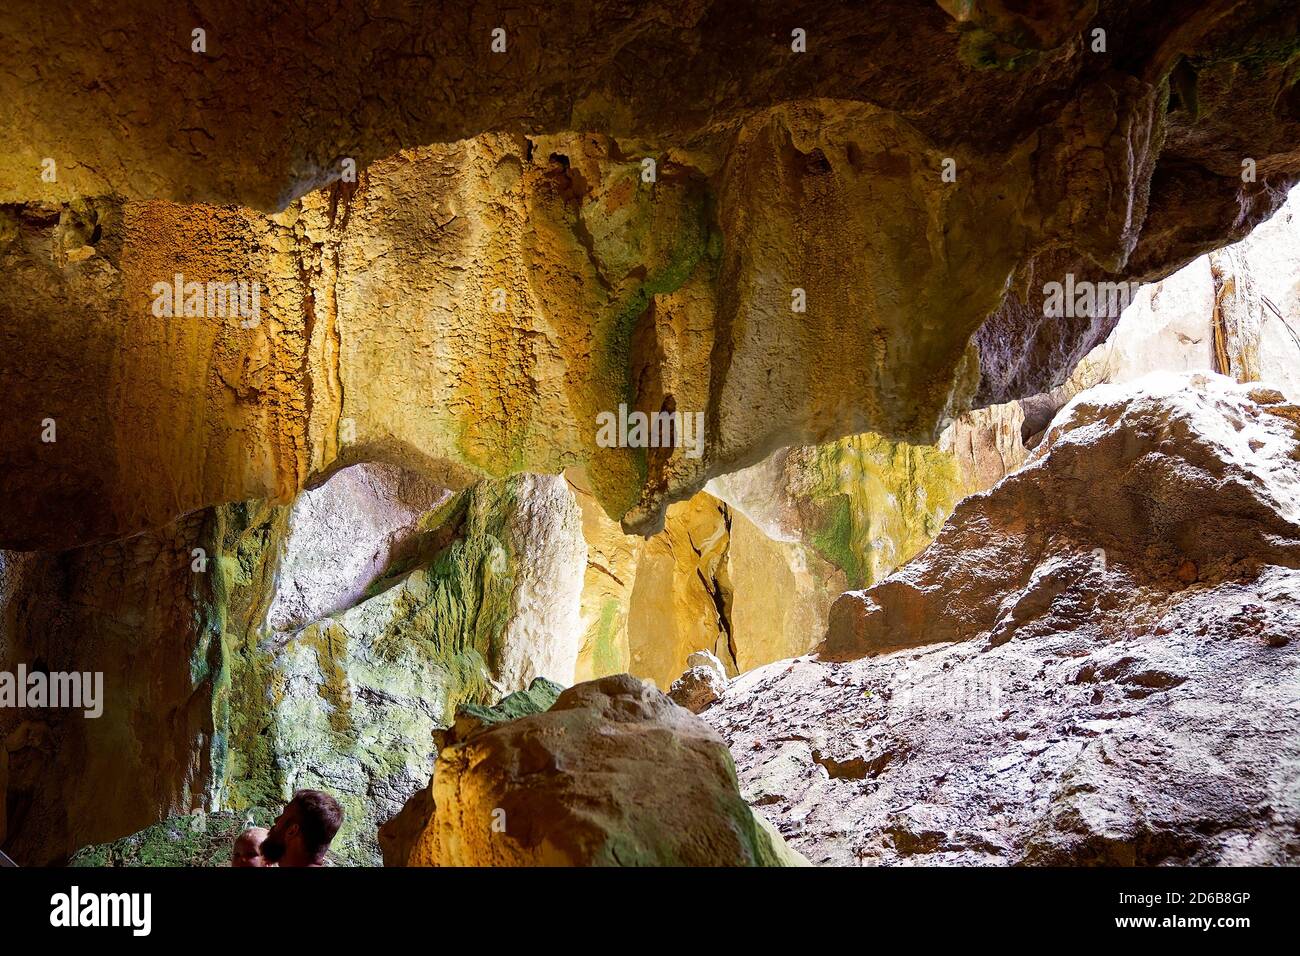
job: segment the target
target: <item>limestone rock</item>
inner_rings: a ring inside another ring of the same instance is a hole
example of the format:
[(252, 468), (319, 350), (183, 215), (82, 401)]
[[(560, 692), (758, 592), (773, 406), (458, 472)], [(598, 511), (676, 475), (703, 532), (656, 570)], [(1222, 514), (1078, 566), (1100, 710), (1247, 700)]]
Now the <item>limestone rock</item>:
[(668, 695), (675, 703), (694, 713), (698, 713), (717, 700), (726, 692), (727, 676), (721, 661), (705, 650), (690, 655), (687, 660), (687, 669), (670, 687)]
[(581, 514), (561, 475), (524, 475), (510, 481), (517, 496), (509, 514), (506, 544), (515, 576), (508, 619), (492, 674), (498, 694), (524, 689), (540, 676), (566, 685), (573, 682), (580, 641), (580, 599), (588, 555), (581, 529)]
[(454, 722), (444, 730), (435, 731), (434, 738), (437, 752), (444, 748), (467, 738), (481, 728), (535, 714), (545, 712), (553, 705), (565, 688), (554, 682), (540, 677), (534, 679), (527, 689), (516, 691), (507, 695), (493, 705), (464, 704), (457, 710)]
[[(570, 683), (578, 649), (578, 611), (585, 557), (577, 507), (560, 477), (520, 476), (502, 482), (482, 481), (422, 516), (419, 532), (407, 541), (406, 556), (391, 563), (361, 602), (307, 626), (271, 655), (245, 648), (236, 677), (249, 682), (236, 699), (233, 720), (238, 731), (227, 773), (226, 797), (237, 806), (282, 800), (301, 787), (327, 790), (339, 800), (347, 816), (333, 848), (341, 860), (378, 863), (377, 828), (425, 783), (437, 746), (435, 736), (465, 704), (490, 705), (510, 691), (522, 690), (543, 676)], [(260, 698), (268, 681), (273, 691), (269, 703)]]
[(686, 662), (688, 668), (695, 667), (704, 667), (721, 676), (726, 676), (722, 663), (713, 655), (706, 651), (699, 651), (689, 655)]
[(990, 491), (965, 499), (929, 549), (881, 585), (842, 597), (823, 658), (776, 663), (741, 676), (703, 716), (724, 735), (737, 759), (743, 794), (812, 862), (840, 864), (1283, 864), (1300, 855), (1300, 804), (1293, 778), (1300, 752), (1300, 723), (1290, 677), (1300, 665), (1300, 411), (1271, 388), (1196, 374), (1153, 376), (1125, 386), (1101, 386), (1077, 396), (1056, 420), (1033, 460)]
[(445, 502), (453, 492), (424, 480), (418, 474), (392, 466), (367, 463), (341, 470), (319, 487), (299, 494), (291, 508), (272, 601), (267, 613), (266, 626), (273, 631), (290, 632), (361, 602), (367, 587), (402, 555), (402, 550), (416, 532), (420, 517)]
[(610, 518), (592, 494), (583, 474), (568, 471), (567, 477), (581, 512), (583, 534), (587, 547), (588, 557), (581, 602), (582, 638), (574, 681), (582, 681), (630, 671), (628, 617), (630, 601), (645, 540), (642, 536), (626, 534), (618, 523)]
[(768, 665), (733, 680), (726, 697), (701, 715), (721, 732), (736, 757), (742, 793), (812, 863), (822, 865), (1290, 865), (1300, 854), (1300, 804), (1294, 786), (1294, 768), (1300, 757), (1300, 721), (1288, 696), (1288, 677), (1300, 664), (1294, 633), (1300, 625), (1300, 573), (1273, 565), (1254, 578), (1191, 591), (1148, 629), (1061, 627), (989, 649), (980, 641), (939, 644), (841, 663), (805, 658)]
[[(121, 541), (50, 553), (0, 552), (0, 670), (17, 666), (104, 673), (103, 716), (85, 720), (79, 711), (0, 708), (7, 851), (25, 865), (61, 864), (77, 848), (108, 843), (190, 811), (278, 806), (301, 786), (334, 793), (347, 814), (334, 848), (340, 862), (377, 863), (376, 827), (425, 784), (436, 749), (433, 737), (465, 703), (488, 705), (542, 673), (570, 681), (578, 648), (577, 619), (585, 551), (576, 506), (559, 478), (526, 476), (480, 483), (451, 496), (414, 473), (366, 465), (340, 471), (289, 507), (257, 502), (208, 509)], [(300, 626), (303, 616), (328, 613)]]
[(969, 475), (963, 471), (962, 459), (950, 450), (956, 442), (948, 438), (941, 447), (913, 445), (866, 433), (823, 445), (791, 447), (748, 469), (713, 480), (709, 487), (774, 539), (799, 542), (845, 574), (847, 586), (858, 587), (877, 581), (929, 544), (956, 503), (977, 479), (974, 449), (966, 451), (970, 438), (960, 446), (971, 464)]
[(584, 641), (579, 657), (579, 676), (596, 677), (627, 671), (665, 688), (680, 675), (683, 660), (698, 649), (714, 653), (731, 674), (809, 650), (824, 629), (831, 602), (844, 588), (844, 575), (802, 543), (772, 539), (741, 514), (705, 491), (669, 507), (664, 530), (647, 539), (626, 535), (571, 478), (580, 505), (589, 555), (583, 598)]
[[(1040, 17), (1011, 13), (1005, 3), (810, 5), (760, 11), (739, 27), (726, 4), (694, 0), (628, 10), (597, 0), (520, 24), (504, 9), (509, 52), (492, 53), (490, 7), (471, 25), (394, 3), (309, 17), (266, 20), (227, 0), (211, 8), (210, 51), (190, 50), (185, 33), (125, 56), (124, 41), (175, 18), (171, 8), (51, 5), (5, 12), (0, 82), (6, 155), (0, 165), (0, 356), (8, 413), (0, 423), (0, 495), (28, 504), (0, 515), (0, 546), (61, 549), (152, 529), (205, 506), (264, 498), (283, 504), (339, 467), (369, 459), (416, 469), (453, 490), (478, 478), (585, 468), (599, 504), (629, 531), (658, 532), (670, 503), (687, 500), (713, 477), (756, 463), (784, 446), (819, 445), (867, 431), (924, 444), (967, 407), (1046, 392), (1114, 325), (1114, 319), (1047, 320), (1032, 290), (1068, 269), (1096, 280), (1157, 279), (1270, 217), (1299, 173), (1296, 118), (1287, 89), (1297, 12), (1281, 0), (1226, 18), (1210, 0), (1106, 11), (1107, 54), (1083, 47), (1099, 13), (1053, 5)], [(256, 323), (210, 314), (156, 315), (154, 289), (178, 276), (197, 284), (246, 282), (265, 292)], [(702, 422), (697, 449), (609, 447), (597, 439), (596, 416), (621, 408)], [(795, 55), (785, 39), (798, 21), (817, 52)], [(1255, 181), (1242, 181), (1242, 156), (1257, 163)], [(654, 182), (642, 180), (642, 159), (656, 161)], [(624, 63), (646, 67), (630, 83)]]
[[(1028, 455), (1023, 436), (1024, 412), (1019, 402), (1013, 402), (973, 410), (964, 414), (952, 423), (940, 436), (938, 448), (955, 458), (961, 480), (960, 487), (964, 495), (986, 490), (1023, 464)], [(928, 476), (923, 473), (917, 477), (924, 482)]]
[(737, 794), (732, 757), (711, 728), (652, 688), (625, 674), (578, 685), (564, 692), (547, 712), (481, 728), (439, 753), (429, 794), (407, 807), (401, 818), (386, 825), (382, 839), (387, 865), (786, 865), (800, 862), (756, 817)]
[(217, 705), (223, 658), (220, 631), (209, 628), (203, 589), (206, 576), (192, 571), (192, 549), (205, 544), (212, 557), (217, 553), (206, 538), (207, 515), (185, 516), (163, 529), (108, 544), (55, 553), (0, 552), (0, 670), (13, 674), (21, 663), (32, 671), (102, 673), (102, 715), (91, 720), (77, 709), (0, 707), (0, 748), (6, 751), (7, 774), (1, 775), (8, 810), (4, 850), (22, 866), (59, 865), (77, 848), (116, 839), (209, 802), (219, 761)]
[[(981, 637), (1000, 644), (1021, 632), (1062, 625), (1060, 607), (1073, 607), (1071, 621), (1081, 621), (1104, 610), (1120, 612), (1117, 622), (1130, 627), (1151, 621), (1170, 587), (1181, 588), (1175, 573), (1187, 561), (1197, 566), (1200, 582), (1221, 581), (1240, 562), (1290, 565), (1300, 553), (1300, 479), (1295, 466), (1295, 410), (1278, 391), (1259, 386), (1243, 386), (1217, 375), (1158, 373), (1127, 385), (1099, 386), (1074, 398), (1060, 413), (1030, 461), (990, 491), (966, 498), (922, 556), (868, 591), (844, 593), (834, 604), (822, 655), (829, 659), (846, 659), (909, 646)], [(1120, 571), (1134, 584), (1126, 600), (1111, 588), (1102, 606), (1087, 582)], [(1057, 616), (1039, 621), (1049, 608), (1057, 608)]]
[[(1216, 371), (1244, 381), (1264, 380), (1295, 398), (1300, 395), (1300, 257), (1300, 190), (1294, 189), (1273, 218), (1245, 238), (1212, 254), (1197, 258), (1172, 275), (1141, 288), (1104, 342), (1088, 352), (1058, 388), (1022, 399), (1025, 440), (1033, 446), (1057, 411), (1077, 394), (1098, 384), (1131, 382), (1153, 371)], [(1222, 342), (1225, 326), (1225, 306), (1242, 320), (1232, 319), (1234, 344)], [(1249, 370), (1239, 361), (1235, 370), (1229, 353), (1251, 357)]]

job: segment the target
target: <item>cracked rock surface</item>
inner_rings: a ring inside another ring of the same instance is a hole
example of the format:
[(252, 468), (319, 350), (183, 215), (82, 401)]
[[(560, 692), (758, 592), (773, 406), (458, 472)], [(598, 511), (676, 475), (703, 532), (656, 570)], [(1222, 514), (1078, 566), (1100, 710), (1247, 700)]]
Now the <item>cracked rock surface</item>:
[[(1157, 279), (1267, 220), (1300, 173), (1294, 63), (1299, 12), (1287, 1), (1050, 4), (1034, 15), (1008, 3), (759, 4), (739, 27), (730, 4), (697, 0), (633, 6), (599, 0), (524, 14), (483, 4), (455, 17), (394, 0), (322, 11), (292, 3), (273, 12), (233, 0), (190, 11), (163, 4), (57, 3), (13, 5), (0, 16), (0, 129), (8, 146), (0, 171), (0, 377), (10, 407), (0, 426), (0, 494), (29, 504), (0, 515), (0, 546), (62, 548), (161, 527), (185, 511), (259, 497), (283, 503), (343, 465), (368, 460), (418, 468), (439, 484), (584, 466), (600, 505), (629, 532), (659, 531), (667, 506), (785, 446), (819, 444), (866, 431), (927, 443), (962, 409), (1048, 391), (1113, 327), (1117, 314), (1045, 321), (1037, 289), (1069, 272), (1092, 282)], [(208, 315), (156, 316), (150, 291), (180, 273), (188, 282), (258, 282), (264, 316), (254, 327)], [(594, 419), (619, 408), (703, 416), (700, 451), (602, 446)], [(808, 32), (808, 53), (790, 51), (792, 24)], [(507, 53), (491, 52), (491, 31), (506, 30)], [(58, 425), (57, 443), (38, 441), (47, 418)], [(207, 51), (191, 51), (195, 28), (207, 29)], [(340, 180), (342, 159), (355, 159), (358, 176)]]
[[(1163, 375), (1083, 392), (1056, 419), (1036, 459), (991, 490), (964, 501), (929, 550), (879, 586), (842, 596), (842, 625), (828, 640), (829, 657), (778, 662), (741, 676), (703, 716), (723, 733), (736, 757), (743, 793), (815, 864), (1277, 864), (1300, 853), (1300, 644), (1300, 411), (1275, 390), (1210, 375)], [(1021, 496), (1031, 487), (1054, 505), (1027, 507)]]

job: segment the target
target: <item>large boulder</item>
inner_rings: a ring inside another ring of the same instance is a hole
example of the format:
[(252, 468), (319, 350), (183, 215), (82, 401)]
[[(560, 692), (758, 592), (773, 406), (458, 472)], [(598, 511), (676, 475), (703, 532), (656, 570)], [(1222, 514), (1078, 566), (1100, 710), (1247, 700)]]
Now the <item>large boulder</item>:
[(704, 715), (736, 753), (743, 793), (814, 863), (1269, 864), (1300, 859), (1300, 713), (1294, 705), (1300, 650), (1300, 410), (1275, 391), (1210, 375), (1161, 375), (1127, 387), (1104, 386), (1080, 395), (1061, 413), (1029, 466), (960, 506), (933, 546), (894, 576), (869, 591), (845, 595), (823, 659), (799, 658), (742, 675)]
[(731, 755), (713, 729), (650, 686), (626, 674), (580, 684), (564, 692), (548, 711), (505, 722), (473, 722), (462, 737), (453, 735), (439, 755), (431, 786), (380, 832), (387, 865), (479, 866), (594, 865), (791, 865), (801, 862), (740, 799)]
[(834, 604), (822, 657), (843, 660), (910, 646), (985, 636), (994, 645), (1035, 630), (1148, 624), (1161, 613), (1168, 599), (1193, 583), (1211, 586), (1236, 577), (1242, 567), (1275, 564), (1292, 567), (1300, 563), (1300, 480), (1296, 462), (1296, 426), (1300, 411), (1273, 388), (1238, 384), (1217, 374), (1157, 374), (1127, 385), (1104, 385), (1079, 395), (1060, 413), (1028, 464), (989, 491), (963, 500), (932, 544), (915, 560), (870, 590), (844, 593)]

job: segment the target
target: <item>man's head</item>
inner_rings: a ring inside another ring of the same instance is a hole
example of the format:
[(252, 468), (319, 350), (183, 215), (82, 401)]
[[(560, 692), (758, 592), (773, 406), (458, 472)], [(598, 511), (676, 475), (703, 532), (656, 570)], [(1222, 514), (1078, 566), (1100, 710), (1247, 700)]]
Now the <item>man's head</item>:
[(287, 866), (309, 866), (321, 863), (343, 820), (342, 809), (334, 798), (320, 791), (306, 789), (297, 791), (276, 820), (262, 845), (262, 855), (269, 862)]
[(241, 832), (234, 842), (231, 863), (231, 867), (264, 867), (273, 865), (262, 856), (262, 847), (269, 831), (261, 827), (251, 827)]

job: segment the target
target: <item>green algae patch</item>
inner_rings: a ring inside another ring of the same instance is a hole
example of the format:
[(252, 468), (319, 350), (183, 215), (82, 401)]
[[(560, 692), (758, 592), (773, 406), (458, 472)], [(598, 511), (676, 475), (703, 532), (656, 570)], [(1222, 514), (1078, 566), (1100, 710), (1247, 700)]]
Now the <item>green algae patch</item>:
[(810, 545), (825, 559), (845, 572), (850, 588), (865, 588), (886, 576), (927, 546), (966, 491), (957, 457), (938, 448), (897, 442), (869, 433), (798, 451), (797, 462), (802, 488), (811, 517)]
[(72, 855), (68, 865), (74, 867), (229, 867), (234, 840), (248, 826), (270, 827), (278, 813), (258, 807), (239, 812), (196, 813), (170, 818), (117, 841), (85, 847)]
[[(422, 517), (410, 548), (379, 576), (356, 605), (288, 634), (267, 634), (263, 624), (287, 528), (288, 507), (236, 505), (215, 509), (207, 541), (213, 557), (200, 606), (211, 649), (193, 660), (191, 670), (214, 675), (214, 748), (221, 749), (213, 804), (229, 808), (280, 806), (299, 788), (329, 791), (342, 805), (346, 818), (332, 848), (340, 863), (378, 864), (377, 827), (400, 809), (402, 802), (428, 782), (435, 753), (434, 732), (450, 725), (460, 706), (490, 707), (499, 697), (491, 679), (498, 668), (518, 570), (511, 529), (519, 500), (519, 478), (480, 481)], [(539, 700), (554, 700), (543, 684), (527, 691)]]
[(620, 628), (625, 625), (623, 603), (611, 595), (602, 600), (599, 618), (589, 629), (585, 642), (591, 646), (590, 656), (593, 672), (598, 676), (623, 672), (627, 670), (627, 655), (620, 650)]
[(533, 680), (527, 689), (511, 693), (492, 706), (468, 704), (458, 710), (457, 716), (468, 715), (484, 725), (496, 724), (543, 712), (550, 709), (565, 688), (558, 684), (545, 678), (539, 677)]

